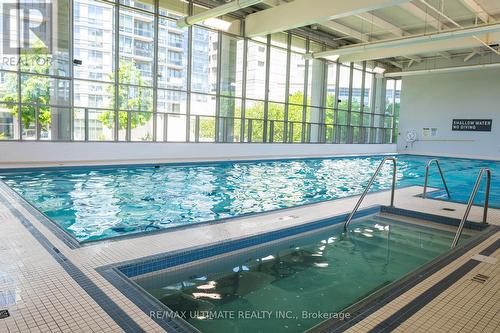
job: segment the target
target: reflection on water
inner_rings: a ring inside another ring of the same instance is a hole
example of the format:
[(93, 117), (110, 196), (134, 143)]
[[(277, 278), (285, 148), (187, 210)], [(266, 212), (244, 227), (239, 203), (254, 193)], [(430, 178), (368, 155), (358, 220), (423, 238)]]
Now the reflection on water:
[[(5, 182), (53, 220), (81, 240), (102, 239), (124, 234), (165, 228), (280, 208), (344, 197), (361, 193), (381, 159), (372, 157), (345, 158), (281, 161), (180, 166), (112, 168), (108, 169), (83, 169), (13, 173), (0, 175)], [(482, 166), (489, 166), (493, 171), (491, 206), (500, 206), (499, 176), (500, 162), (493, 162), (451, 159), (443, 159), (441, 163), (454, 200), (465, 202), (476, 176), (476, 170)], [(425, 163), (430, 158), (404, 155), (398, 158), (398, 185), (422, 185)], [(386, 165), (372, 190), (390, 189), (390, 165)], [(441, 187), (438, 175), (432, 172), (429, 186)], [(480, 192), (478, 200), (483, 200)]]
[[(278, 245), (273, 245), (190, 267), (186, 269), (160, 273), (135, 278), (136, 282), (173, 311), (185, 314), (184, 318), (203, 332), (302, 332), (323, 320), (313, 316), (304, 319), (303, 313), (312, 314), (319, 312), (326, 313), (338, 312), (379, 288), (392, 282), (448, 250), (454, 233), (398, 222), (383, 218), (375, 217), (353, 223), (351, 231), (347, 238), (341, 234), (343, 228), (332, 228), (328, 231), (322, 231), (306, 238), (284, 241)], [(248, 318), (240, 315), (247, 313), (269, 313), (269, 317), (264, 320), (260, 317)], [(280, 318), (276, 312), (292, 314), (286, 318)]]

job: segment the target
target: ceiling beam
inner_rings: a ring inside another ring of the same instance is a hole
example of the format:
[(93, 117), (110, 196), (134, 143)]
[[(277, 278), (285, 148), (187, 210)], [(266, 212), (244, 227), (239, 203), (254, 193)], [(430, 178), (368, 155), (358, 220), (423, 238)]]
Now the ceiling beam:
[(404, 57), (411, 60), (411, 61), (419, 63), (422, 62), (422, 58), (416, 55), (407, 55)]
[(496, 40), (490, 36), (497, 36), (497, 34), (492, 34), (500, 32), (500, 22), (498, 23), (488, 24), (477, 26), (463, 28), (459, 28), (442, 32), (438, 32), (405, 37), (368, 43), (358, 44), (351, 46), (347, 46), (332, 50), (314, 53), (312, 57), (319, 57), (332, 54), (341, 55), (364, 52), (372, 50), (394, 48), (394, 47), (405, 46), (430, 42), (438, 42), (461, 39), (466, 37), (474, 42), (473, 36), (480, 36), (484, 35), (486, 40), (491, 44)]
[[(421, 2), (441, 16), (446, 19), (455, 26), (460, 28), (461, 26), (460, 24), (440, 10), (434, 7), (425, 0), (420, 0), (420, 2)], [(472, 37), (487, 48), (500, 56), (500, 52), (499, 52), (489, 45), (491, 43), (490, 36), (486, 36), (483, 38), (481, 38), (475, 35), (472, 36)]]
[(421, 8), (414, 4), (410, 2), (402, 4), (399, 6), (414, 16), (420, 19), (427, 24), (431, 26), (435, 29), (438, 30), (442, 30), (443, 26), (443, 24), (438, 20), (427, 12), (421, 9)]
[(398, 36), (404, 36), (405, 32), (399, 27), (375, 15), (368, 12), (364, 13), (363, 13), (356, 15), (360, 18), (378, 27), (383, 29), (392, 34)]
[(388, 60), (387, 62), (392, 65), (396, 67), (401, 69), (401, 71), (404, 67), (401, 63), (395, 62), (397, 61)]
[(422, 75), (434, 73), (444, 73), (462, 71), (486, 69), (496, 68), (500, 67), (500, 63), (491, 63), (489, 64), (482, 64), (476, 65), (460, 66), (440, 68), (421, 70), (410, 71), (398, 72), (387, 72), (382, 75), (385, 77), (400, 77), (409, 76)]
[[(406, 33), (404, 30), (385, 20), (380, 18), (377, 16), (370, 13), (365, 13), (357, 15), (362, 19), (375, 25), (386, 30), (390, 33), (396, 36), (401, 37), (405, 35)], [(420, 63), (422, 60), (422, 58), (416, 55), (409, 55), (404, 57), (409, 59), (411, 63), (416, 62)]]
[(449, 52), (443, 51), (439, 51), (441, 52), (437, 52), (437, 56), (438, 55), (448, 60), (451, 60), (451, 54)]
[(421, 4), (422, 3), (430, 9), (432, 10), (440, 16), (447, 20), (447, 21), (451, 23), (456, 27), (461, 27), (460, 24), (440, 10), (436, 8), (425, 0), (420, 0)]
[(471, 59), (476, 55), (480, 54), (477, 49), (473, 49), (471, 53), (464, 58), (464, 62), (468, 62)]
[(368, 35), (339, 23), (334, 21), (326, 21), (328, 22), (323, 22), (319, 25), (324, 28), (337, 32), (338, 32), (351, 38), (356, 39), (363, 42), (370, 42), (371, 40), (369, 36)]
[(474, 0), (461, 0), (462, 3), (473, 13), (482, 21), (485, 23), (489, 23), (494, 21), (495, 20)]
[[(364, 42), (369, 42), (377, 39), (372, 37), (357, 30), (351, 28), (335, 21), (327, 21), (317, 25), (327, 30), (342, 34), (349, 38), (355, 39)], [(362, 14), (358, 15), (363, 19), (368, 20), (372, 23), (386, 29), (390, 29), (390, 32), (397, 36), (402, 36), (406, 33), (402, 29), (370, 13), (366, 13), (367, 15)], [(421, 63), (422, 58), (416, 55), (405, 56), (406, 58), (413, 62)], [(271, 7), (278, 5), (280, 0), (265, 0), (264, 3)], [(396, 66), (393, 62), (392, 64)]]
[[(339, 61), (344, 62), (359, 62), (369, 60), (374, 60), (398, 56), (404, 57), (410, 54), (421, 53), (434, 53), (447, 50), (474, 48), (478, 46), (478, 42), (471, 38), (466, 37), (456, 40), (434, 41), (412, 45), (401, 46), (393, 48), (376, 50), (359, 53), (349, 54), (338, 56)], [(490, 36), (500, 42), (500, 33), (491, 33)]]
[[(472, 48), (482, 46), (482, 42), (490, 44), (500, 41), (500, 23), (450, 30), (445, 32), (421, 35), (410, 37), (397, 38), (392, 40), (368, 43), (351, 46), (342, 47), (337, 49), (313, 54), (312, 57), (318, 58), (327, 57), (338, 57), (341, 61), (350, 62), (379, 59), (400, 56), (404, 57), (421, 53), (434, 53), (443, 51), (468, 48)], [(481, 42), (471, 36), (482, 36)]]
[(263, 3), (271, 7), (274, 7), (279, 5), (283, 3), (281, 0), (264, 0)]
[[(370, 36), (362, 33), (358, 31), (339, 23), (334, 21), (328, 21), (319, 25), (324, 28), (338, 32), (345, 35), (350, 38), (353, 38), (365, 42), (375, 41), (379, 39), (374, 38), (370, 38)], [(416, 55), (410, 55), (404, 57), (412, 61), (420, 63), (422, 60), (422, 58)]]
[(476, 36), (473, 37), (480, 42), (480, 43), (491, 51), (497, 54), (498, 55), (500, 55), (500, 51), (497, 50), (490, 45), (491, 43), (491, 41), (490, 36), (486, 36), (488, 37), (484, 40)]
[(338, 0), (334, 1), (328, 0), (295, 0), (295, 1), (287, 3), (248, 15), (245, 20), (245, 36), (252, 37), (270, 34), (304, 26), (323, 22), (331, 20), (359, 14), (372, 10), (395, 6), (404, 3), (409, 2), (409, 0)]

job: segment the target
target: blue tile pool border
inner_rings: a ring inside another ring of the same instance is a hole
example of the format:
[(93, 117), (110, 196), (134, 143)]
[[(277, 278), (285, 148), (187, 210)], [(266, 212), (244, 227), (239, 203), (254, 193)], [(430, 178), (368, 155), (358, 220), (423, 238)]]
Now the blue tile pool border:
[[(458, 226), (460, 222), (460, 219), (443, 216), (437, 215), (411, 210), (399, 208), (398, 207), (382, 206), (381, 208), (381, 212), (386, 213), (405, 216), (407, 217), (425, 220), (432, 222), (454, 226)], [(466, 221), (464, 225), (466, 229), (468, 229), (480, 231), (485, 229), (489, 224)]]
[[(100, 267), (96, 270), (131, 301), (147, 314), (158, 311), (164, 313), (175, 313), (130, 279), (137, 276), (220, 255), (250, 247), (281, 240), (286, 237), (297, 236), (307, 232), (339, 224), (346, 220), (348, 214), (342, 214), (335, 217), (310, 223), (300, 226), (270, 232), (266, 234), (235, 239), (179, 250), (172, 251), (123, 262)], [(408, 275), (419, 274), (423, 271), (445, 266), (458, 257), (457, 253), (462, 254), (479, 243), (486, 237), (491, 234), (494, 227), (490, 226), (450, 252), (447, 252)], [(421, 218), (425, 217), (432, 222), (441, 223), (448, 225), (455, 225), (459, 223), (458, 219), (445, 218), (441, 220), (430, 214), (415, 214), (416, 212), (385, 206), (376, 205), (359, 211), (355, 218), (359, 218), (384, 213)], [(199, 332), (184, 320), (179, 318), (150, 318), (164, 329), (170, 332)], [(394, 290), (382, 288), (386, 294)], [(417, 284), (409, 285), (404, 285), (409, 288)], [(474, 230), (477, 226), (470, 225)], [(395, 286), (400, 280), (394, 282)]]
[[(202, 245), (186, 249), (177, 250), (123, 262), (100, 267), (96, 269), (103, 277), (166, 331), (183, 333), (188, 332), (199, 332), (197, 329), (181, 318), (151, 317), (151, 312), (158, 313), (175, 313), (171, 309), (152, 296), (129, 278), (175, 266), (224, 254), (241, 249), (281, 240), (286, 237), (296, 236), (306, 232), (343, 223), (347, 218), (348, 214), (342, 214), (335, 217), (302, 225), (274, 231), (263, 234), (226, 240), (206, 245)], [(355, 218), (365, 217), (379, 213), (381, 206), (377, 205), (361, 210), (356, 214)]]
[[(118, 269), (126, 276), (130, 278), (160, 270), (169, 268), (187, 263), (246, 248), (301, 234), (310, 231), (339, 224), (347, 220), (348, 214), (342, 214), (337, 216), (282, 229), (272, 231), (265, 233), (247, 237), (230, 239), (208, 245), (203, 245), (171, 252), (159, 254), (118, 264)], [(357, 212), (354, 217), (359, 218), (375, 214), (380, 212), (380, 206), (376, 205)]]

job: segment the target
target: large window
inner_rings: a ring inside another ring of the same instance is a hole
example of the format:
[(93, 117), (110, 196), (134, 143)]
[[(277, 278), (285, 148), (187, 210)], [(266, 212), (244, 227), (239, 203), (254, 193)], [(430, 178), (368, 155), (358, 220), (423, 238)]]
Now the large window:
[[(113, 82), (115, 70), (114, 65), (114, 41), (115, 37), (114, 22), (114, 10), (113, 6), (103, 3), (94, 1), (83, 1), (79, 0), (74, 2), (74, 20), (73, 24), (74, 32), (74, 39), (73, 43), (74, 53), (74, 58), (82, 63), (77, 63), (74, 67), (74, 74), (75, 78)], [(133, 48), (132, 39), (130, 36), (128, 41), (123, 40), (124, 46), (124, 50), (120, 46), (120, 51), (131, 53)]]
[(401, 80), (396, 80), (388, 79), (386, 82), (386, 84), (385, 114), (384, 115), (383, 120), (384, 121), (380, 120), (380, 127), (383, 127), (385, 129), (381, 135), (379, 135), (378, 141), (387, 143), (388, 142), (396, 142), (397, 138), (398, 120), (400, 108)]
[(263, 99), (265, 95), (266, 71), (267, 48), (266, 44), (250, 40), (248, 42), (247, 56), (246, 87), (246, 94), (247, 98), (258, 99)]
[[(289, 103), (288, 120), (295, 122), (302, 122), (303, 118), (304, 100), (304, 91), (305, 69), (305, 61), (302, 54), (291, 52), (290, 71), (289, 96)], [(300, 133), (296, 129), (295, 134)]]
[(221, 55), (220, 82), (220, 94), (224, 96), (233, 96), (240, 97), (242, 96), (243, 82), (243, 62), (244, 40), (242, 39), (226, 35), (222, 35)]
[(269, 80), (269, 100), (277, 102), (285, 102), (286, 90), (287, 66), (287, 51), (283, 49), (276, 47), (271, 47), (270, 63)]
[[(209, 22), (180, 29), (175, 20), (188, 14), (191, 7), (196, 13), (207, 9), (196, 5), (190, 7), (189, 0), (126, 0), (112, 1), (90, 0), (60, 0), (54, 10), (52, 49), (48, 54), (39, 42), (36, 49), (13, 54), (0, 64), (0, 140), (124, 141), (195, 142), (378, 143), (395, 142), (397, 135), (401, 81), (378, 79), (366, 67), (366, 63), (356, 64), (331, 62), (316, 58), (311, 59), (305, 54), (329, 49), (327, 45), (294, 33), (277, 33), (250, 39), (216, 30)], [(15, 29), (7, 37), (12, 44), (20, 44)], [(385, 94), (375, 108), (373, 95), (375, 90)], [(224, 16), (216, 22), (223, 24)]]
[(188, 48), (188, 29), (171, 29), (173, 20), (165, 18), (159, 18), (158, 61), (158, 73), (157, 82), (159, 88), (163, 88), (181, 90), (186, 90), (187, 86)]
[(145, 86), (152, 86), (153, 82), (154, 48), (154, 34), (153, 23), (154, 19), (152, 15), (137, 11), (120, 8), (120, 19), (119, 34), (122, 39), (129, 37), (133, 41), (131, 45), (127, 43), (127, 46), (133, 47), (133, 54), (124, 53), (120, 53), (120, 57), (118, 74), (118, 78), (121, 84), (131, 84)]
[(191, 90), (195, 92), (215, 94), (217, 89), (218, 37), (218, 33), (201, 27), (193, 27), (192, 56), (191, 66), (192, 70), (191, 75)]

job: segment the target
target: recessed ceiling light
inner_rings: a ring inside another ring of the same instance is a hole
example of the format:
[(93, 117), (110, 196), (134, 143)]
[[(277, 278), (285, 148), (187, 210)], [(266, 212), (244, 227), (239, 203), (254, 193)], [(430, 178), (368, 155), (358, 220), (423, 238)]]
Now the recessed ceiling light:
[(373, 72), (377, 73), (378, 74), (383, 74), (386, 70), (386, 69), (382, 67), (376, 66), (377, 67), (373, 68)]
[(215, 29), (218, 30), (224, 31), (228, 31), (230, 26), (231, 26), (231, 22), (226, 21), (221, 19), (215, 18), (211, 18), (204, 20), (202, 23), (207, 26)]

